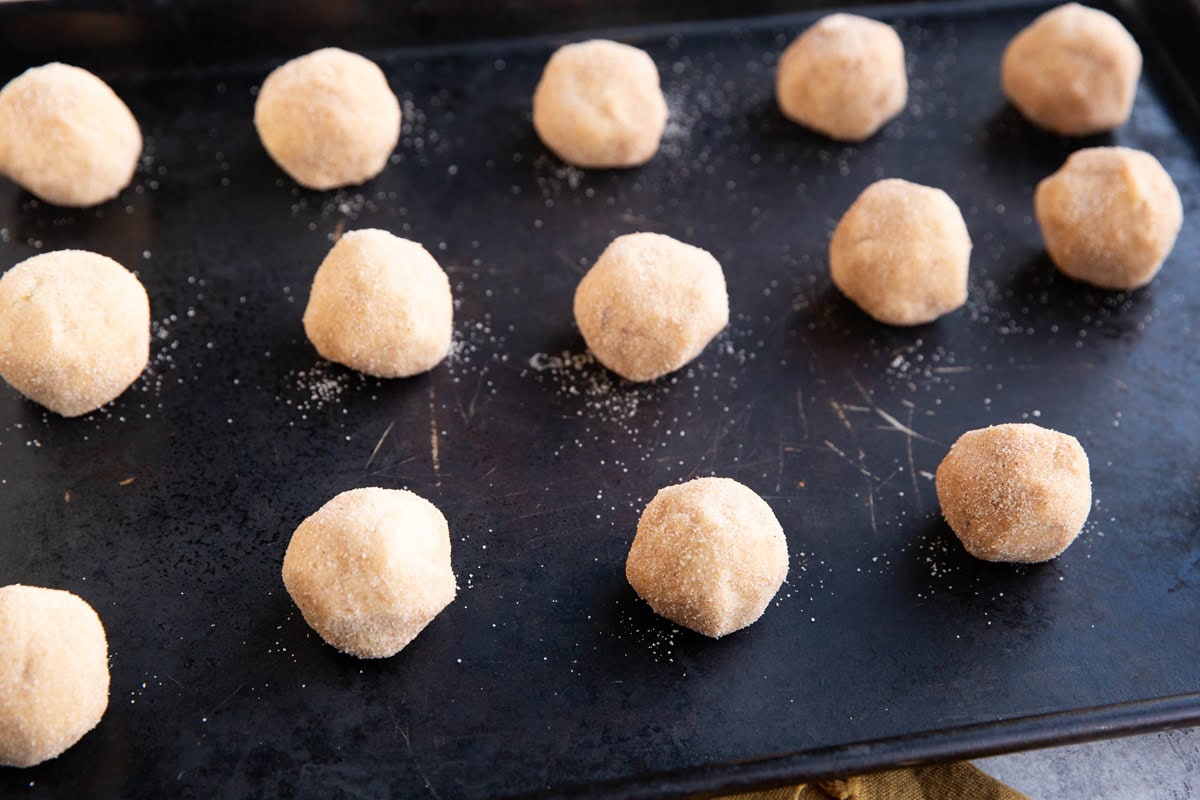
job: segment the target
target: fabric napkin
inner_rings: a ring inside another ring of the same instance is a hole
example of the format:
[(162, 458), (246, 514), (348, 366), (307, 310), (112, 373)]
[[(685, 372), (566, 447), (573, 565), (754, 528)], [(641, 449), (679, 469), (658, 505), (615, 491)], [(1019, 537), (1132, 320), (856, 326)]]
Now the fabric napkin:
[(944, 764), (900, 769), (849, 778), (728, 796), (720, 800), (1030, 800), (1027, 796), (1003, 784), (967, 762), (953, 762)]

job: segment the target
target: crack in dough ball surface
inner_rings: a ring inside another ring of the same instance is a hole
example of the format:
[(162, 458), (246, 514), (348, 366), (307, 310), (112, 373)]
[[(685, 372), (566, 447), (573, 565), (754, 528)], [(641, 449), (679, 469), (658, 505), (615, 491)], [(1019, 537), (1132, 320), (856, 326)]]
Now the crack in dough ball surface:
[(254, 122), (262, 142), (270, 157), (298, 183), (310, 189), (325, 190), (364, 183), (382, 172), (398, 142), (401, 128), (401, 108), (382, 71), (375, 63), (359, 55), (336, 48), (324, 48), (289, 61), (271, 72), (263, 83), (255, 105)]
[(1079, 150), (1071, 155), (1063, 167), (1039, 183), (1035, 195), (1035, 212), (1050, 258), (1065, 275), (1108, 289), (1128, 290), (1144, 286), (1155, 277), (1174, 245), (1183, 217), (1181, 198), (1168, 173), (1151, 154), (1126, 148), (1108, 147)]
[(149, 360), (150, 314), (148, 297), (137, 277), (110, 258), (89, 251), (67, 250), (39, 254), (16, 265), (0, 278), (0, 376), (28, 398), (64, 416), (71, 417), (91, 412), (118, 397), (141, 375)]
[(707, 251), (656, 233), (635, 233), (618, 237), (608, 246), (577, 287), (574, 299), (574, 316), (587, 345), (603, 365), (630, 381), (650, 381), (676, 370), (694, 359), (728, 322), (729, 306), (722, 266)]
[(130, 110), (104, 81), (84, 69), (59, 63), (52, 63), (27, 70), (0, 90), (0, 169), (19, 185), (47, 203), (69, 207), (95, 206), (114, 197), (131, 182), (143, 145), (140, 129)]
[(99, 617), (87, 602), (67, 591), (21, 585), (10, 585), (0, 588), (0, 766), (29, 767), (54, 758), (70, 748), (99, 723), (107, 707), (110, 681), (106, 635)]
[(661, 89), (657, 67), (649, 55), (638, 48), (606, 40), (592, 40), (560, 47), (549, 60), (533, 95), (533, 124), (542, 142), (563, 161), (584, 168), (627, 168), (643, 164), (655, 156), (666, 125), (669, 111)]
[(456, 583), (451, 566), (451, 546), (447, 522), (436, 506), (411, 491), (364, 487), (339, 494), (302, 522), (293, 534), (285, 555), (282, 573), (285, 586), (307, 622), (329, 645), (359, 658), (389, 658), (407, 645), (456, 597)]
[(303, 319), (306, 334), (321, 356), (367, 374), (385, 378), (406, 377), (428, 371), (444, 359), (450, 350), (453, 331), (453, 302), (449, 279), (435, 259), (419, 244), (373, 228), (344, 233), (317, 270)]
[(1102, 11), (1070, 3), (1045, 12), (1010, 42), (1002, 57), (1001, 78), (1005, 93), (1021, 114), (1038, 126), (1065, 136), (1084, 136), (1104, 132), (1124, 124), (1132, 109), (1142, 65), (1142, 55), (1137, 43), (1117, 19)]
[(1091, 487), (1088, 458), (1079, 442), (1072, 436), (1031, 424), (1005, 424), (965, 432), (951, 448), (937, 470), (935, 483), (944, 518), (970, 554), (983, 560), (1028, 563), (1042, 562), (1057, 556), (1069, 546), (1083, 527), (1091, 507)]
[(839, 290), (876, 320), (893, 325), (915, 325), (927, 323), (962, 306), (966, 301), (969, 260), (972, 244), (963, 218), (955, 202), (942, 190), (895, 179), (886, 179), (868, 186), (839, 221), (831, 241), (829, 259), (832, 280)]
[(842, 142), (866, 140), (902, 111), (907, 101), (907, 82), (904, 47), (894, 29), (878, 21), (850, 14), (833, 14), (823, 18), (795, 39), (781, 56), (776, 76), (776, 99), (783, 114), (791, 120)]
[(786, 578), (788, 567), (787, 542), (781, 526), (767, 503), (749, 488), (730, 478), (705, 477), (661, 489), (643, 511), (626, 563), (626, 577), (633, 588), (660, 616), (715, 639), (746, 627), (758, 620)]

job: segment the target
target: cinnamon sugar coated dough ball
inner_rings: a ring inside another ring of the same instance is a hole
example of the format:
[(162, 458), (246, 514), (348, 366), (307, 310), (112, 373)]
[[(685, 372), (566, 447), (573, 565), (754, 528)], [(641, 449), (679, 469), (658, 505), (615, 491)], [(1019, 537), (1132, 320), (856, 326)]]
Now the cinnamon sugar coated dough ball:
[(1173, 247), (1183, 219), (1182, 201), (1175, 185), (1160, 163), (1149, 153), (1119, 147), (1082, 149), (1072, 154), (1062, 168), (1039, 183), (1035, 195), (1035, 211), (1049, 255), (1059, 269), (1070, 277), (1105, 288), (1123, 290), (1142, 287), (1153, 279)]
[(148, 297), (138, 278), (112, 259), (88, 251), (65, 250), (39, 254), (16, 265), (0, 278), (0, 376), (26, 397), (66, 417), (78, 416), (99, 408), (122, 394), (141, 374), (149, 361), (150, 317)]
[(945, 519), (970, 554), (983, 560), (1028, 563), (1046, 561), (1060, 554), (1076, 538), (1088, 516), (1091, 504), (1091, 485), (1087, 455), (1074, 437), (1031, 424), (1004, 424), (967, 432), (956, 441), (936, 472), (936, 489)]
[(324, 48), (289, 61), (271, 72), (263, 83), (255, 105), (254, 124), (270, 157), (298, 183), (310, 189), (324, 190), (364, 183), (382, 172), (400, 137), (401, 108), (379, 66), (362, 56), (336, 48)]
[(707, 251), (656, 233), (635, 233), (618, 237), (609, 245), (578, 285), (574, 298), (574, 317), (588, 347), (603, 365), (630, 381), (649, 381), (676, 370), (694, 359), (728, 322), (729, 311), (725, 280), (720, 264)]
[(956, 203), (942, 190), (895, 179), (886, 179), (870, 185), (855, 201), (837, 225), (831, 241), (829, 259), (832, 280), (839, 290), (877, 321), (894, 325), (915, 325), (927, 323), (962, 306), (966, 302), (969, 259), (972, 245), (965, 223)]
[(661, 489), (643, 511), (627, 560), (625, 573), (630, 584), (656, 613), (678, 624), (716, 639), (755, 623), (782, 585), (788, 570), (787, 542), (781, 527), (767, 503), (752, 490), (732, 479), (707, 477)]
[(656, 154), (668, 117), (668, 108), (661, 89), (657, 67), (647, 53), (635, 47), (605, 40), (594, 40), (562, 46), (549, 59), (533, 96), (533, 121), (535, 129), (544, 144), (565, 162), (584, 168), (626, 168), (644, 164)]
[(98, 724), (107, 707), (110, 681), (106, 635), (99, 617), (87, 602), (67, 591), (21, 585), (0, 586), (0, 766), (28, 767), (59, 756)]
[(326, 256), (315, 276), (303, 322), (308, 337), (322, 357), (377, 377), (406, 377), (427, 371), (444, 359), (450, 348), (453, 330), (453, 303), (448, 276), (422, 245), (376, 229), (346, 232)]
[(907, 100), (907, 82), (904, 48), (894, 29), (878, 21), (854, 15), (838, 13), (824, 17), (793, 41), (781, 56), (776, 77), (776, 99), (784, 115), (795, 122), (842, 141), (863, 141), (903, 110)]
[(1005, 50), (1001, 66), (1001, 79), (1005, 93), (1016, 108), (1034, 124), (1061, 135), (1082, 136), (1103, 132), (1121, 126), (1130, 115), (1142, 66), (1142, 55), (1137, 43), (1117, 19), (1102, 11), (1070, 3), (1045, 12), (1013, 39)]
[(390, 658), (412, 641), (456, 596), (456, 582), (451, 567), (451, 546), (446, 519), (432, 503), (409, 491), (364, 487), (339, 494), (302, 522), (293, 534), (285, 555), (282, 573), (284, 585), (308, 624), (329, 644), (341, 651), (360, 658)]
[(100, 204), (116, 196), (131, 181), (142, 150), (142, 136), (136, 120), (124, 102), (100, 78), (83, 69), (55, 62), (28, 70), (0, 89), (0, 170), (25, 189), (50, 204), (71, 207), (85, 207)]

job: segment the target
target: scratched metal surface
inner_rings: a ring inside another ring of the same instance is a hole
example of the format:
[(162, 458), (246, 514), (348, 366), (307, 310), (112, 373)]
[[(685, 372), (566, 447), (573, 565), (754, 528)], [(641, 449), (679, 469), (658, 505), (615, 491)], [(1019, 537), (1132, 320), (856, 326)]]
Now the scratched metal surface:
[[(613, 779), (1200, 690), (1197, 493), (1200, 423), (1195, 336), (1200, 165), (1151, 63), (1131, 123), (1110, 137), (1072, 143), (1032, 130), (1002, 100), (995, 75), (1002, 46), (1035, 9), (1011, 8), (888, 13), (908, 47), (912, 92), (905, 114), (864, 146), (838, 146), (783, 121), (770, 99), (775, 56), (810, 17), (618, 34), (652, 52), (662, 73), (673, 116), (661, 155), (635, 172), (575, 172), (546, 155), (529, 126), (528, 99), (551, 40), (376, 54), (404, 103), (406, 124), (394, 164), (367, 187), (322, 195), (298, 190), (266, 158), (250, 126), (254, 90), (270, 64), (113, 77), (147, 133), (146, 158), (130, 191), (96, 211), (62, 212), (0, 183), (0, 259), (5, 267), (42, 250), (85, 246), (136, 268), (150, 293), (156, 335), (150, 372), (110, 409), (66, 421), (0, 390), (0, 580), (70, 588), (94, 604), (109, 630), (113, 682), (110, 707), (100, 727), (58, 760), (30, 770), (0, 770), (4, 797), (490, 796)], [(309, 631), (284, 592), (278, 573), (290, 530), (337, 491), (367, 485), (410, 488), (437, 503), (450, 519), (460, 596), (406, 651), (387, 662), (362, 662), (337, 654)], [(708, 473), (739, 478), (768, 499), (788, 531), (790, 578), (760, 623), (717, 642), (656, 619), (624, 583), (623, 560), (641, 508), (659, 486)], [(938, 516), (931, 473), (963, 430), (1020, 419), (1076, 434), (1091, 456), (1096, 503), (1081, 539), (1056, 562), (1034, 567), (989, 566), (966, 557)], [(454, 353), (445, 365), (413, 380), (375, 381), (318, 361), (299, 324), (311, 275), (339, 230), (379, 226), (425, 243), (451, 274), (458, 305)], [(648, 387), (626, 386), (589, 361), (571, 319), (571, 293), (582, 272), (616, 234), (660, 230), (711, 250), (726, 268), (734, 321), (691, 367)], [(1041, 251), (1030, 192), (1074, 147), (1111, 141), (1153, 151), (1179, 184), (1188, 221), (1159, 279), (1135, 295), (1098, 292), (1058, 276)], [(875, 324), (832, 290), (824, 256), (834, 222), (864, 186), (887, 175), (944, 187), (962, 207), (975, 243), (968, 306), (934, 325), (896, 330)]]

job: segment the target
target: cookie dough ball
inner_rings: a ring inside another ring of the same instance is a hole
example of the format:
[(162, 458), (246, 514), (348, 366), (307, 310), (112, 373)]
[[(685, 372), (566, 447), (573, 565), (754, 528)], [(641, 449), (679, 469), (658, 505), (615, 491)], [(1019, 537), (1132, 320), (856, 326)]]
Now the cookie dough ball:
[(630, 381), (647, 382), (676, 370), (694, 359), (728, 322), (729, 312), (725, 280), (720, 264), (707, 251), (656, 233), (633, 233), (616, 238), (606, 249), (577, 286), (574, 298), (574, 317), (588, 347), (603, 365)]
[(776, 80), (776, 99), (784, 115), (795, 122), (842, 141), (863, 141), (904, 109), (908, 97), (904, 48), (894, 29), (883, 23), (859, 16), (839, 13), (824, 17), (791, 43), (780, 59)]
[(647, 53), (634, 47), (606, 40), (593, 40), (564, 46), (551, 55), (533, 97), (533, 124), (543, 143), (563, 161), (583, 168), (626, 168), (642, 165), (654, 156), (665, 128), (669, 110), (661, 90), (656, 65)]
[(417, 636), (456, 596), (456, 582), (451, 567), (451, 547), (446, 519), (432, 503), (409, 491), (364, 487), (339, 494), (302, 522), (294, 533), (285, 554), (282, 572), (284, 584), (306, 621), (326, 642), (343, 652), (361, 658), (385, 658), (396, 654)]
[(1102, 11), (1070, 3), (1045, 12), (1012, 40), (1003, 54), (1001, 77), (1005, 93), (1016, 108), (1034, 124), (1061, 135), (1085, 136), (1113, 129), (1123, 124), (1130, 116), (1142, 64), (1139, 46), (1117, 19)]
[(831, 278), (838, 289), (876, 320), (891, 325), (916, 325), (930, 322), (962, 306), (966, 301), (969, 258), (972, 245), (963, 217), (955, 203), (944, 191), (896, 179), (886, 179), (870, 185), (851, 206), (837, 225), (830, 246)]
[(0, 766), (28, 767), (59, 756), (98, 724), (107, 707), (110, 681), (106, 635), (99, 617), (87, 602), (67, 591), (20, 585), (0, 587)]
[(643, 512), (626, 562), (626, 576), (633, 589), (662, 617), (716, 639), (745, 627), (758, 620), (784, 581), (788, 567), (787, 545), (783, 530), (767, 503), (749, 488), (731, 479), (708, 477), (661, 489)]
[(336, 48), (325, 48), (289, 61), (271, 72), (263, 83), (256, 102), (254, 122), (265, 149), (275, 162), (297, 182), (310, 189), (323, 190), (364, 183), (382, 172), (400, 137), (401, 109), (379, 66), (362, 56)]
[(1035, 195), (1035, 211), (1050, 258), (1062, 272), (1073, 278), (1105, 288), (1127, 290), (1144, 286), (1154, 278), (1173, 246), (1182, 223), (1182, 199), (1169, 175), (1151, 154), (1126, 148), (1107, 147), (1081, 150), (1072, 154), (1062, 168), (1039, 183)]
[(0, 170), (29, 192), (50, 204), (72, 207), (94, 206), (114, 197), (131, 182), (142, 148), (142, 135), (133, 114), (107, 84), (88, 71), (58, 62), (27, 70), (0, 90)]
[(303, 322), (308, 337), (322, 357), (375, 377), (407, 377), (430, 370), (448, 354), (453, 331), (453, 301), (448, 277), (437, 262), (421, 245), (375, 228), (345, 233), (328, 254), (315, 275)]
[(138, 278), (111, 258), (87, 251), (65, 250), (40, 254), (18, 264), (0, 277), (0, 377), (28, 398), (64, 416), (73, 417), (93, 411), (119, 396), (141, 375), (149, 360), (150, 318), (148, 297)]
[(1028, 563), (1046, 561), (1060, 554), (1078, 536), (1091, 507), (1091, 487), (1088, 458), (1076, 438), (1031, 424), (1004, 424), (967, 432), (956, 441), (936, 472), (936, 489), (944, 517), (970, 554), (983, 560)]

